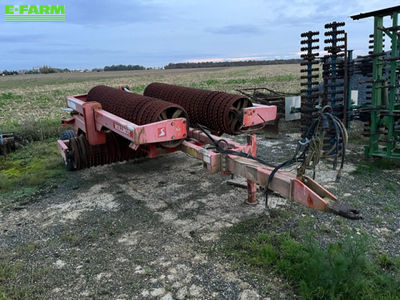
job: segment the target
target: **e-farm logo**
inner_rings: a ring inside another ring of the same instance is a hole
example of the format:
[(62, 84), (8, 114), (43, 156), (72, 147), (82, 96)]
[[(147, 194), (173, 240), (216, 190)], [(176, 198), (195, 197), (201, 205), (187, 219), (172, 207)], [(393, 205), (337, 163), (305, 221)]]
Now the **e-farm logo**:
[(5, 22), (65, 22), (65, 5), (5, 5)]

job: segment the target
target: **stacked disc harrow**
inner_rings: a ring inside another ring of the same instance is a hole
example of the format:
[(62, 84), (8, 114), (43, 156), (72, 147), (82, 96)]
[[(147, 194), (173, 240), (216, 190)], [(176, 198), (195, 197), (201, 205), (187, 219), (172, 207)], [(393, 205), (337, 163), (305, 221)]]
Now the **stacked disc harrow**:
[[(371, 119), (369, 115), (372, 108), (372, 103), (373, 85), (381, 84), (384, 87), (385, 80), (383, 78), (389, 78), (390, 74), (388, 68), (381, 67), (382, 79), (373, 80), (373, 64), (375, 57), (381, 62), (385, 62), (387, 55), (387, 53), (383, 51), (374, 53), (374, 34), (369, 34), (369, 48), (368, 55), (360, 57), (362, 60), (354, 65), (354, 71), (356, 74), (360, 74), (364, 76), (364, 80), (363, 80), (358, 83), (365, 86), (366, 92), (365, 98), (362, 104), (361, 113), (363, 114), (367, 113), (369, 118), (365, 118), (364, 122), (364, 126), (363, 135), (366, 137), (370, 137), (371, 133)], [(387, 133), (383, 124), (380, 124), (378, 128), (378, 132), (385, 134)], [(385, 48), (385, 42), (384, 33), (382, 33), (382, 48)], [(383, 66), (384, 63), (380, 64)]]
[(322, 101), (322, 106), (328, 105), (332, 107), (333, 114), (345, 124), (346, 124), (347, 109), (347, 79), (348, 73), (347, 66), (347, 35), (344, 29), (340, 29), (346, 24), (343, 22), (334, 22), (324, 25), (327, 30), (324, 35), (328, 38), (324, 41), (326, 45), (323, 49), (329, 53), (323, 57), (323, 77), (324, 87)]
[(231, 134), (232, 135), (240, 133), (243, 125), (243, 109), (252, 106), (251, 101), (247, 98), (240, 95), (231, 94), (217, 91), (211, 91), (189, 88), (161, 83), (152, 83), (145, 88), (144, 95), (147, 96), (157, 98), (179, 105), (184, 108), (187, 112), (191, 126), (196, 126), (197, 123), (205, 126), (214, 132)]
[[(368, 137), (370, 136), (370, 131), (371, 123), (370, 114), (368, 111), (368, 107), (370, 107), (372, 103), (372, 82), (373, 84), (372, 75), (372, 62), (374, 55), (374, 50), (373, 52), (374, 44), (374, 35), (370, 33), (369, 38), (369, 47), (368, 55), (360, 57), (353, 65), (353, 73), (363, 78), (363, 80), (357, 82), (365, 88), (365, 94), (361, 104), (363, 108), (360, 113), (361, 115), (361, 119), (364, 123), (363, 136)], [(384, 38), (383, 41), (384, 44)]]
[(301, 94), (301, 120), (302, 132), (305, 133), (315, 118), (318, 111), (317, 104), (318, 106), (319, 90), (318, 86), (319, 84), (319, 61), (318, 59), (319, 53), (314, 51), (319, 49), (318, 45), (315, 44), (319, 42), (318, 32), (309, 31), (301, 34), (302, 39), (301, 42), (301, 53), (302, 51), (301, 58), (305, 61), (301, 62), (301, 66), (305, 66), (305, 68), (301, 70), (302, 75), (301, 78), (304, 81), (300, 83), (302, 87)]
[[(369, 37), (369, 54), (361, 58), (373, 68), (367, 78), (361, 82), (369, 87), (366, 101), (360, 109), (361, 113), (368, 114), (369, 119), (365, 118), (364, 135), (369, 137), (369, 143), (365, 148), (365, 154), (371, 157), (375, 156), (395, 158), (400, 158), (400, 102), (399, 96), (400, 86), (399, 82), (400, 48), (399, 42), (400, 38), (400, 30), (399, 21), (400, 5), (388, 8), (352, 16), (351, 19), (358, 20), (373, 17), (374, 31)], [(390, 51), (387, 51), (385, 45), (385, 38), (387, 39), (386, 43), (390, 46)]]

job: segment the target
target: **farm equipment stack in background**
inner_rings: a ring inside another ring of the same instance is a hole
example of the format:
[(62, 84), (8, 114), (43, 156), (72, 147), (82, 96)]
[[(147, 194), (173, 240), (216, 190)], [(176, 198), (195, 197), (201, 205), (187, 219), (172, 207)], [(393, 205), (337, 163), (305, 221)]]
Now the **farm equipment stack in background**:
[(319, 60), (316, 60), (320, 53), (314, 52), (320, 48), (315, 44), (319, 42), (318, 34), (320, 33), (317, 31), (309, 31), (301, 34), (302, 39), (301, 42), (301, 52), (302, 50), (301, 58), (305, 61), (300, 64), (305, 69), (301, 69), (301, 78), (304, 82), (301, 82), (301, 129), (303, 133), (305, 133), (315, 118), (318, 111), (317, 104), (318, 106), (319, 90), (318, 86), (319, 84)]
[[(348, 35), (344, 28), (345, 22), (332, 22), (325, 25), (324, 56), (317, 52), (320, 47), (319, 31), (308, 31), (301, 34), (301, 75), (301, 104), (296, 95), (287, 95), (278, 91), (272, 91), (266, 87), (256, 87), (252, 89), (242, 89), (238, 91), (249, 96), (253, 100), (260, 103), (274, 103), (278, 108), (278, 116), (285, 115), (285, 119), (289, 121), (301, 119), (301, 135), (305, 136), (313, 121), (317, 119), (324, 108), (328, 107), (337, 118), (341, 120), (348, 130), (351, 126), (351, 122), (356, 120), (364, 122), (364, 136), (369, 137), (368, 144), (365, 148), (365, 156), (372, 157), (400, 158), (400, 90), (399, 77), (400, 55), (398, 14), (400, 13), (400, 5), (389, 8), (352, 16), (353, 20), (374, 17), (374, 33), (370, 35), (369, 55), (353, 58), (353, 50), (348, 50)], [(324, 136), (324, 149), (329, 150), (334, 143), (342, 141), (336, 141), (333, 126), (331, 132)], [(384, 27), (384, 18), (391, 18), (391, 26)], [(390, 50), (385, 50), (385, 35), (388, 39), (390, 44)], [(337, 155), (336, 151), (330, 152), (325, 151), (325, 155)], [(274, 125), (275, 131), (278, 127), (278, 119)], [(322, 68), (322, 81), (321, 76), (320, 68)], [(262, 93), (263, 89), (269, 93)]]
[[(372, 65), (372, 74), (370, 74), (371, 80), (365, 82), (371, 85), (372, 92), (371, 97), (366, 105), (362, 106), (360, 111), (369, 112), (370, 116), (367, 125), (367, 132), (369, 128), (369, 144), (365, 148), (365, 154), (370, 157), (379, 156), (379, 157), (400, 158), (400, 118), (399, 79), (400, 55), (399, 39), (400, 29), (398, 21), (398, 16), (400, 12), (400, 6), (379, 10), (352, 16), (353, 21), (373, 17), (374, 19), (374, 31), (370, 38), (370, 53), (362, 58), (366, 60)], [(384, 42), (385, 35), (389, 39), (390, 47), (390, 51), (386, 52)], [(384, 27), (384, 18), (391, 18), (391, 27)]]
[[(311, 49), (318, 49), (318, 45), (312, 45), (312, 42), (318, 42), (318, 32), (309, 31), (300, 36), (308, 38), (300, 42), (309, 46), (301, 47), (303, 61), (302, 65), (307, 65), (308, 76), (301, 76), (308, 81), (301, 85), (307, 85), (307, 90), (302, 90), (302, 114), (303, 134), (307, 131), (311, 123), (310, 119), (315, 119), (319, 112), (325, 107), (330, 107), (332, 113), (344, 123), (349, 130), (351, 121), (359, 120), (364, 122), (364, 135), (369, 137), (368, 145), (364, 148), (367, 157), (375, 157), (400, 158), (400, 117), (399, 80), (398, 71), (400, 64), (398, 15), (400, 11), (400, 6), (390, 8), (352, 16), (353, 21), (374, 16), (374, 32), (370, 37), (369, 55), (353, 58), (353, 50), (348, 50), (347, 41), (347, 32), (343, 29), (345, 22), (333, 22), (325, 25), (327, 39), (323, 42), (327, 45), (323, 48), (328, 54), (321, 57), (311, 53)], [(333, 133), (325, 137), (324, 143), (327, 150), (335, 139)], [(310, 80), (320, 78), (317, 74), (310, 74), (313, 70), (318, 72), (318, 64), (322, 64), (322, 82)], [(384, 17), (390, 17), (392, 21), (392, 26), (384, 28), (383, 23)], [(390, 51), (385, 51), (384, 42), (385, 33), (390, 40)]]

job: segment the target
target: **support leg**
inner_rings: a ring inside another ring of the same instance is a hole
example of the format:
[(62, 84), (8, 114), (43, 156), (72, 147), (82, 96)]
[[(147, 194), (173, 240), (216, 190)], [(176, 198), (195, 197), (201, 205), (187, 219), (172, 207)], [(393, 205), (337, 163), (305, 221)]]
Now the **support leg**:
[[(258, 203), (256, 197), (257, 187), (257, 183), (251, 180), (247, 180), (247, 184), (248, 198), (246, 202), (246, 204), (252, 205), (256, 205)], [(257, 151), (256, 136), (257, 135), (248, 135), (247, 138), (247, 143), (249, 147), (250, 145), (250, 153), (252, 156), (256, 156)]]

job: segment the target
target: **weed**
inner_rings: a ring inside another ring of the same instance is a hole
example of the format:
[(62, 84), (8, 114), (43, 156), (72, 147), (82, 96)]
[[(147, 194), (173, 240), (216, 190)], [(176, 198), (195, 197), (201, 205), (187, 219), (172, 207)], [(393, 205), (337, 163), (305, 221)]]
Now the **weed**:
[(133, 92), (137, 93), (141, 93), (145, 90), (146, 86), (147, 85), (140, 85), (136, 86), (129, 87), (129, 89)]
[(383, 253), (378, 258), (379, 265), (383, 268), (388, 269), (394, 266), (394, 262), (393, 261), (387, 254)]
[(321, 224), (320, 226), (320, 230), (323, 232), (327, 233), (331, 233), (332, 232), (331, 229), (332, 228), (330, 228), (326, 225), (325, 224)]
[(3, 257), (0, 263), (0, 300), (17, 299), (30, 299), (32, 295), (28, 287), (16, 285), (15, 282), (25, 266), (22, 262), (13, 263), (8, 260), (4, 260)]
[(71, 246), (75, 247), (85, 243), (90, 243), (98, 240), (100, 236), (100, 232), (96, 229), (94, 229), (87, 233), (82, 235), (77, 235), (76, 233), (72, 232), (65, 232), (61, 235), (60, 239), (62, 242), (69, 243)]
[(148, 267), (145, 267), (144, 270), (144, 274), (148, 276), (150, 276), (152, 274), (152, 270)]
[(3, 282), (8, 279), (12, 279), (15, 278), (16, 274), (16, 267), (11, 265), (10, 263), (3, 260), (4, 261), (0, 262), (0, 283)]
[(215, 85), (220, 83), (220, 81), (215, 79), (209, 79), (211, 80), (207, 80), (206, 83), (208, 85)]
[(30, 242), (16, 249), (17, 254), (20, 256), (27, 255), (25, 254), (30, 254), (30, 253), (35, 251), (36, 250), (40, 247), (39, 243), (35, 242)]
[(389, 191), (396, 192), (397, 189), (396, 188), (395, 184), (388, 182), (390, 183), (385, 183), (384, 188)]
[(390, 203), (386, 203), (384, 207), (385, 212), (387, 212), (392, 213), (397, 211), (397, 205)]
[(62, 242), (66, 242), (72, 245), (73, 246), (77, 246), (79, 244), (79, 240), (76, 234), (74, 233), (69, 232), (65, 232), (61, 235), (60, 239)]

